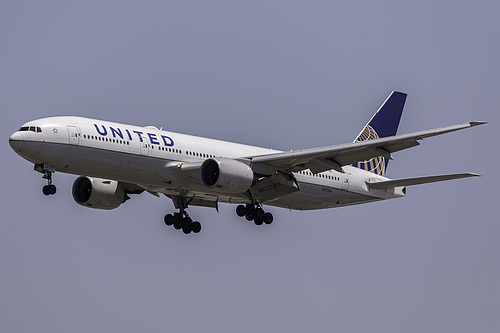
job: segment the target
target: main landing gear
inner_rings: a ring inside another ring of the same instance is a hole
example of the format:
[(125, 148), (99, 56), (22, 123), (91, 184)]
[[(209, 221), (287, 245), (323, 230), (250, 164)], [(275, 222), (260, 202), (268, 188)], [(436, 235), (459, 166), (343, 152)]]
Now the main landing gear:
[(182, 230), (185, 234), (194, 233), (199, 233), (201, 230), (201, 226), (200, 222), (192, 220), (184, 209), (179, 210), (181, 211), (173, 214), (168, 214), (164, 216), (164, 221), (167, 226), (173, 226), (177, 230)]
[(257, 225), (262, 225), (263, 223), (267, 224), (271, 224), (273, 221), (273, 215), (270, 213), (265, 211), (261, 208), (259, 204), (248, 204), (246, 205), (240, 205), (236, 207), (236, 212), (239, 217), (245, 217), (247, 221), (253, 221)]
[(181, 196), (169, 196), (172, 200), (175, 207), (180, 211), (173, 214), (169, 214), (165, 215), (164, 219), (164, 223), (168, 226), (173, 226), (177, 230), (182, 230), (184, 234), (197, 233), (201, 232), (201, 226), (200, 222), (192, 220), (189, 216), (186, 210), (188, 208), (188, 204), (193, 200), (185, 197), (187, 196), (183, 195)]

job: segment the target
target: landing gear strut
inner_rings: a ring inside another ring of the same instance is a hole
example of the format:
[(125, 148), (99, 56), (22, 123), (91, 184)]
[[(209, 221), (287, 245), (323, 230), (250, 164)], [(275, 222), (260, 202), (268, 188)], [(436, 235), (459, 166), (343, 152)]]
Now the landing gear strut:
[(253, 203), (255, 204), (240, 205), (236, 207), (236, 212), (239, 217), (244, 217), (248, 221), (253, 221), (257, 225), (262, 225), (263, 223), (267, 224), (271, 224), (273, 221), (273, 216), (270, 212), (265, 212), (258, 203)]

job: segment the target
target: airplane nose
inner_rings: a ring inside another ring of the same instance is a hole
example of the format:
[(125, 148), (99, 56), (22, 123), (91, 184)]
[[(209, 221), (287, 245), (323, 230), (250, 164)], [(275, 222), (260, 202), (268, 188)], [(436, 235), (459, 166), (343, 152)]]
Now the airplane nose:
[(15, 132), (15, 133), (11, 135), (9, 139), (9, 143), (13, 150), (17, 152), (20, 152), (24, 143), (24, 139), (23, 134), (19, 132)]

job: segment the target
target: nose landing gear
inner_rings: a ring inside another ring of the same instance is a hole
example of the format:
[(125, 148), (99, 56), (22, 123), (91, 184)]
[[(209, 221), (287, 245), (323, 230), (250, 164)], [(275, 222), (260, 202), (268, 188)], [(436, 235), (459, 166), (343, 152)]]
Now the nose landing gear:
[(56, 190), (56, 186), (52, 184), (52, 175), (55, 171), (55, 168), (47, 164), (42, 164), (38, 165), (39, 164), (35, 165), (35, 170), (40, 172), (44, 174), (42, 177), (43, 179), (47, 179), (48, 183), (48, 185), (43, 186), (42, 190), (43, 194), (47, 196), (56, 194), (57, 188)]

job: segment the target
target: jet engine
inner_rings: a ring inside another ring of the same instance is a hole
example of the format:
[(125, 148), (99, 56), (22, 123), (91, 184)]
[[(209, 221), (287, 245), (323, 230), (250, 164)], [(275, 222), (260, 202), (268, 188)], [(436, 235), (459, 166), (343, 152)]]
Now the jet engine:
[(86, 207), (109, 210), (117, 208), (128, 199), (124, 188), (119, 182), (111, 180), (82, 176), (77, 178), (73, 184), (72, 191), (74, 200), (79, 204)]
[(200, 169), (202, 183), (207, 187), (219, 192), (226, 193), (241, 193), (246, 191), (255, 183), (254, 174), (251, 168), (245, 163), (236, 160), (219, 158), (217, 159), (208, 159), (202, 163), (201, 170)]

